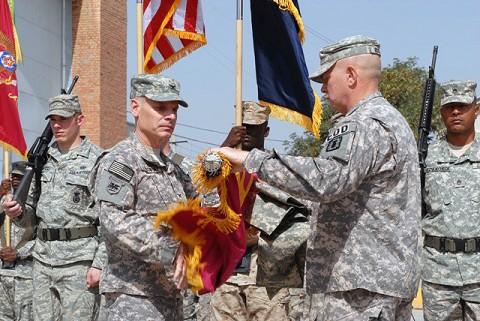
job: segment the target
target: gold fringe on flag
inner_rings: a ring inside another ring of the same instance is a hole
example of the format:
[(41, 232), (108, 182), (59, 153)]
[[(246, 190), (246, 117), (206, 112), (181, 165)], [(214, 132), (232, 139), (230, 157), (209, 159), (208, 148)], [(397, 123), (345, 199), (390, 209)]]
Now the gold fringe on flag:
[(205, 240), (204, 236), (200, 235), (201, 230), (197, 229), (194, 233), (189, 233), (173, 220), (172, 219), (179, 211), (192, 211), (196, 217), (197, 214), (201, 216), (206, 214), (200, 207), (201, 202), (200, 198), (197, 198), (178, 203), (165, 212), (158, 212), (155, 227), (157, 230), (162, 222), (167, 222), (172, 228), (172, 237), (177, 240), (183, 243), (187, 246), (188, 252), (185, 256), (186, 264), (186, 274), (188, 282), (194, 294), (204, 287), (199, 270), (206, 265), (200, 262), (202, 252), (201, 248), (205, 244)]
[[(206, 45), (206, 36), (198, 34), (184, 31), (165, 29), (163, 34), (166, 36), (175, 36), (181, 39), (186, 39), (196, 41), (189, 44), (189, 45), (178, 51), (160, 63), (151, 69), (148, 69), (147, 64), (147, 59), (145, 59), (144, 69), (146, 73), (159, 73), (168, 68), (178, 61), (202, 46)], [(148, 59), (151, 55), (149, 48), (149, 53), (147, 53)]]
[(280, 120), (285, 121), (302, 126), (307, 130), (312, 132), (316, 138), (320, 138), (320, 128), (322, 120), (322, 115), (323, 113), (321, 101), (315, 91), (313, 92), (315, 99), (314, 107), (311, 118), (296, 111), (261, 100), (258, 102), (262, 105), (269, 106), (271, 110), (271, 116)]
[(298, 32), (298, 36), (301, 43), (303, 44), (305, 39), (305, 34), (303, 22), (301, 18), (300, 14), (298, 10), (294, 4), (292, 0), (273, 0), (279, 7), (282, 10), (288, 11), (294, 18), (296, 20), (299, 31)]

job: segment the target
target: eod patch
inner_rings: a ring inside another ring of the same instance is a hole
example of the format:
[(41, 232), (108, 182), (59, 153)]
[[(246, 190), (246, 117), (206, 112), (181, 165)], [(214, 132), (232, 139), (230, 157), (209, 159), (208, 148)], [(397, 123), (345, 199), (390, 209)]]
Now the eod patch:
[(321, 153), (321, 157), (328, 158), (333, 157), (347, 162), (350, 158), (349, 156), (351, 148), (355, 134), (356, 128), (356, 124), (350, 123), (345, 124), (341, 124), (333, 130), (333, 132), (327, 137), (325, 146)]

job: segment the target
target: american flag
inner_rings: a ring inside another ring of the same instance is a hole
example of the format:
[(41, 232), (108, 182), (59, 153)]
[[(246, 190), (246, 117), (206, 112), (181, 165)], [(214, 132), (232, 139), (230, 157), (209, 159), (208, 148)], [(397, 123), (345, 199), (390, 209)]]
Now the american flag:
[(205, 30), (201, 5), (200, 0), (144, 0), (143, 5), (143, 25), (144, 47), (144, 71), (148, 73), (158, 73), (164, 70), (180, 59), (184, 57), (191, 52), (206, 44)]

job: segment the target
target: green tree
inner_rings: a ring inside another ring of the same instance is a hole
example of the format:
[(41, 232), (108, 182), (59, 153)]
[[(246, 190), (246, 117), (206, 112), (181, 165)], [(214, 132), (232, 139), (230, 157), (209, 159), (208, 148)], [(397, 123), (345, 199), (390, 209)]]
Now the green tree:
[(302, 156), (315, 157), (319, 155), (321, 148), (321, 144), (324, 142), (328, 135), (328, 131), (332, 126), (331, 117), (336, 113), (331, 109), (327, 100), (323, 96), (321, 100), (323, 108), (322, 109), (322, 122), (320, 128), (320, 137), (318, 140), (310, 131), (306, 131), (300, 136), (293, 132), (290, 136), (290, 140), (282, 142), (284, 147), (285, 145), (287, 154), (295, 156)]
[[(418, 138), (418, 128), (426, 80), (428, 77), (428, 70), (417, 66), (417, 57), (409, 57), (405, 62), (395, 58), (392, 65), (388, 65), (382, 69), (380, 84), (379, 89), (382, 94), (393, 106), (397, 108), (407, 121), (416, 138)], [(331, 117), (334, 113), (329, 106), (328, 102), (322, 96), (323, 114), (319, 141), (310, 132), (305, 132), (300, 136), (294, 133), (290, 135), (290, 140), (283, 143), (289, 155), (302, 156), (317, 156), (321, 149), (321, 145), (326, 138), (331, 127)], [(444, 134), (444, 127), (439, 112), (440, 96), (438, 88), (435, 95), (434, 106), (432, 113), (432, 131), (438, 134)]]
[[(418, 138), (418, 128), (426, 80), (428, 77), (428, 71), (423, 68), (417, 67), (417, 57), (409, 57), (405, 62), (395, 58), (392, 65), (383, 68), (382, 70), (379, 88), (383, 95), (393, 106), (397, 108), (407, 121), (414, 134), (416, 139)], [(434, 106), (432, 112), (432, 131), (441, 134), (444, 132), (444, 126), (439, 113), (440, 99), (440, 93), (438, 87), (435, 93)]]

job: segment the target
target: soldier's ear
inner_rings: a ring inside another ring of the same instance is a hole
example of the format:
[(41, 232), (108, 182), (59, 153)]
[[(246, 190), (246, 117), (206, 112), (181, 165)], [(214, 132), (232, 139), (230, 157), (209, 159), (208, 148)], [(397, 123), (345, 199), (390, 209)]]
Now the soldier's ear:
[(136, 98), (132, 98), (134, 99), (131, 99), (131, 103), (130, 108), (131, 112), (134, 117), (138, 117), (140, 105), (140, 101)]
[(77, 125), (80, 126), (82, 125), (85, 119), (84, 115), (82, 114), (78, 114), (77, 117)]
[(264, 137), (264, 138), (268, 137), (270, 129), (268, 126), (267, 126), (265, 130)]

